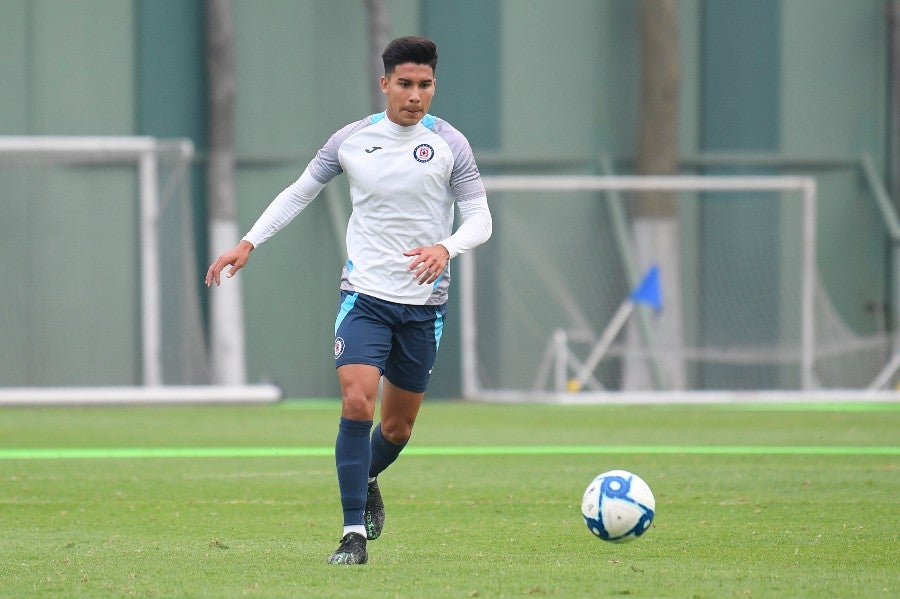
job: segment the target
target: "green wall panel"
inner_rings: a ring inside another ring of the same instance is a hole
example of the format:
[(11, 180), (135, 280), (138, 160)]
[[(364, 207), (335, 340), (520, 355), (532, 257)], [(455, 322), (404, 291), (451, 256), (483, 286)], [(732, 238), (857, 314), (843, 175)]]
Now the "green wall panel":
[[(136, 134), (161, 138), (187, 138), (193, 142), (197, 155), (202, 157), (206, 151), (208, 124), (207, 108), (208, 100), (205, 55), (205, 20), (203, 0), (135, 0), (136, 4)], [(193, 225), (196, 256), (195, 267), (198, 274), (205, 273), (209, 263), (207, 255), (205, 159), (196, 160), (191, 173), (191, 200), (194, 206)], [(209, 293), (199, 275), (196, 282), (202, 305), (206, 306)]]
[[(514, 155), (532, 155), (592, 156), (605, 151), (627, 154), (631, 149), (636, 116), (637, 72), (636, 5), (629, 2), (596, 2), (592, 0), (574, 0), (566, 3), (565, 9), (537, 0), (504, 1), (502, 8), (501, 58), (501, 148)], [(577, 40), (577, 44), (568, 44), (554, 38), (553, 32), (565, 32), (566, 40)]]
[[(424, 3), (424, 35), (434, 39), (438, 46), (439, 56), (436, 93), (430, 112), (446, 119), (465, 134), (474, 149), (498, 149), (501, 112), (500, 91), (500, 0), (465, 0), (453, 3), (431, 0)], [(472, 19), (471, 14), (478, 14), (480, 18)]]
[[(881, 171), (885, 172), (890, 127), (887, 100), (887, 21), (882, 0), (858, 0), (854, 2), (835, 0), (795, 0), (782, 3), (782, 26), (792, 34), (784, 37), (782, 58), (784, 69), (780, 124), (784, 153), (817, 156), (854, 158), (866, 153), (873, 157)], [(885, 278), (888, 246), (883, 239), (883, 228), (868, 191), (860, 185), (857, 173), (847, 171), (820, 175), (819, 267), (822, 279), (837, 310), (854, 330), (869, 333), (880, 328), (885, 314), (881, 309), (871, 309), (884, 303), (887, 282)], [(858, 264), (860, 268), (846, 269), (847, 262)]]
[(186, 137), (192, 140), (198, 149), (205, 148), (207, 131), (207, 105), (203, 0), (136, 0), (137, 17), (136, 60), (137, 134), (167, 138)]
[(330, 3), (272, 0), (263, 4), (242, 0), (233, 3), (236, 32), (237, 106), (237, 142), (240, 155), (270, 156), (296, 156), (306, 162), (333, 132), (345, 124), (370, 113), (367, 79), (365, 68), (366, 37), (364, 4), (346, 0)]
[(886, 63), (888, 34), (885, 2), (881, 0), (788, 0), (781, 4), (781, 27), (791, 34), (783, 36), (781, 56), (783, 70), (779, 125), (782, 131), (782, 148), (789, 153), (808, 153), (812, 151), (821, 156), (853, 156), (863, 152), (873, 153), (881, 161), (889, 129), (886, 112), (887, 77), (888, 67)]
[(17, 168), (0, 170), (0, 196), (5, 216), (0, 222), (0, 247), (8, 258), (2, 268), (5, 292), (0, 320), (4, 339), (0, 347), (0, 385), (73, 385), (132, 384), (139, 380), (137, 320), (138, 293), (134, 235), (136, 228), (135, 190), (136, 178), (125, 169), (99, 173), (95, 167), (87, 169), (59, 168), (51, 169)]
[(699, 44), (701, 24), (702, 0), (679, 0), (679, 45), (681, 60), (681, 79), (679, 91), (679, 151), (682, 156), (694, 156), (700, 147), (700, 101), (701, 87), (699, 82), (701, 77), (700, 64), (701, 49)]
[[(727, 152), (742, 151), (777, 152), (779, 147), (779, 111), (780, 57), (779, 0), (744, 2), (740, 0), (721, 0), (704, 4), (702, 13), (701, 146), (707, 152)], [(771, 243), (764, 252), (748, 249), (758, 247), (757, 241), (763, 232), (782, 226), (777, 194), (703, 194), (712, 201), (704, 203), (700, 216), (699, 281), (709, 305), (700, 334), (704, 343), (720, 347), (765, 345), (775, 342), (781, 333), (780, 322), (769, 315), (782, 312), (777, 286), (781, 248)], [(777, 386), (778, 371), (769, 366), (737, 366), (703, 365), (698, 371), (699, 383), (703, 388), (720, 389), (736, 386), (747, 388)], [(752, 280), (733, 280), (730, 263), (753, 263), (758, 276)], [(739, 299), (760, 294), (756, 313), (736, 314), (728, 308), (742, 304)], [(749, 330), (742, 325), (748, 321), (761, 323)], [(757, 201), (740, 202), (753, 196)], [(760, 289), (775, 290), (764, 294)]]
[(30, 78), (28, 44), (30, 25), (28, 18), (28, 0), (11, 0), (0, 3), (0, 81), (5, 82), (0, 88), (0, 135), (25, 134), (28, 130), (30, 121), (29, 98), (31, 82)]
[(780, 81), (779, 48), (780, 34), (778, 14), (780, 0), (758, 0), (754, 2), (739, 0), (719, 0), (704, 4), (702, 41), (703, 53), (702, 105), (704, 109), (702, 125), (702, 142), (704, 150), (744, 150), (773, 151), (779, 148), (779, 87)]
[(135, 128), (134, 33), (134, 7), (132, 3), (118, 0), (82, 0), (78, 2), (63, 0), (34, 0), (30, 5), (31, 31), (30, 49), (33, 84), (32, 111), (33, 129), (30, 133), (61, 135), (133, 135)]
[[(50, 169), (8, 169), (2, 172), (4, 220), (1, 228), (5, 253), (17, 265), (9, 271), (4, 268), (4, 284), (15, 290), (3, 307), (3, 356), (15, 367), (0, 369), (0, 379), (5, 384), (73, 385), (78, 384), (132, 384), (137, 377), (137, 313), (136, 178), (129, 169), (58, 168)], [(131, 3), (114, 0), (88, 0), (81, 2), (36, 0), (25, 3), (11, 2), (2, 4), (3, 42), (2, 68), (15, 82), (4, 95), (0, 116), (4, 133), (59, 135), (128, 135), (134, 131), (135, 100), (133, 70), (134, 13)]]

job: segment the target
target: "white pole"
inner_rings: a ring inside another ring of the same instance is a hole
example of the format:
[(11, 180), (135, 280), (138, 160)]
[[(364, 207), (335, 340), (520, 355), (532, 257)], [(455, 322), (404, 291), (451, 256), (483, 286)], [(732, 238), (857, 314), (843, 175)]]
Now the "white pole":
[(634, 309), (634, 302), (628, 298), (620, 306), (586, 360), (580, 368), (576, 377), (574, 387), (580, 390), (584, 386), (588, 379), (615, 339)]
[(805, 391), (813, 390), (815, 383), (814, 371), (815, 353), (815, 288), (817, 279), (816, 240), (816, 220), (817, 216), (816, 193), (816, 183), (814, 179), (808, 179), (802, 189), (803, 197), (803, 255), (801, 311), (801, 333), (802, 337), (801, 354), (801, 388)]
[(568, 372), (568, 360), (569, 356), (568, 343), (568, 337), (566, 331), (558, 328), (553, 335), (553, 342), (555, 359), (554, 362), (554, 387), (556, 391), (562, 392), (567, 389), (568, 382), (567, 378)]
[(161, 315), (159, 250), (158, 228), (159, 224), (159, 206), (157, 182), (157, 157), (154, 149), (141, 152), (139, 164), (140, 204), (141, 220), (140, 233), (141, 245), (140, 250), (141, 272), (141, 307), (142, 321), (141, 332), (143, 385), (148, 386), (158, 386), (163, 384), (161, 361), (161, 338), (162, 334)]
[(551, 191), (588, 191), (592, 190), (651, 191), (728, 191), (740, 190), (763, 191), (775, 191), (785, 189), (808, 189), (810, 181), (815, 181), (810, 177), (786, 176), (639, 176), (556, 176), (485, 176), (483, 180), (487, 191), (526, 191), (530, 192)]
[(475, 286), (476, 268), (474, 252), (468, 252), (459, 256), (460, 262), (460, 300), (461, 304), (460, 317), (461, 353), (460, 357), (461, 363), (462, 394), (465, 399), (476, 399), (478, 395), (480, 386), (477, 373), (477, 332), (475, 298)]
[[(210, 298), (210, 320), (211, 324), (210, 339), (210, 365), (214, 384), (240, 386), (246, 385), (245, 341), (244, 314), (241, 290), (241, 280), (239, 275), (232, 279), (226, 279), (225, 273), (230, 270), (230, 266), (223, 271), (222, 286), (213, 288)], [(210, 220), (209, 227), (209, 244), (211, 256), (218, 256), (234, 246), (241, 239), (236, 221), (224, 218)]]

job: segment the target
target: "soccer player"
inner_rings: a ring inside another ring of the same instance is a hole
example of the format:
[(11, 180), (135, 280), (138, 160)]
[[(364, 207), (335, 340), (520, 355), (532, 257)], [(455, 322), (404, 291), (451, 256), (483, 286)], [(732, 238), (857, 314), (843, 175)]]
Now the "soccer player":
[[(344, 526), (340, 545), (327, 561), (336, 564), (362, 564), (368, 561), (366, 542), (381, 535), (385, 515), (377, 476), (396, 460), (409, 439), (425, 394), (441, 338), (450, 279), (449, 261), (486, 241), (492, 233), (492, 221), (483, 184), (468, 140), (447, 122), (428, 113), (435, 90), (436, 45), (428, 39), (410, 36), (393, 40), (383, 52), (384, 74), (379, 81), (387, 99), (387, 110), (346, 125), (331, 136), (296, 181), (275, 197), (244, 238), (210, 266), (205, 279), (207, 286), (220, 284), (221, 270), (230, 265), (229, 278), (246, 264), (251, 251), (284, 227), (308, 205), (331, 179), (343, 172), (348, 177), (353, 208), (346, 234), (347, 256), (340, 284), (340, 303), (335, 324), (334, 357), (342, 399), (341, 415), (334, 449)], [(382, 376), (380, 422), (372, 429), (379, 383)], [(453, 233), (454, 208), (459, 210), (460, 224)]]

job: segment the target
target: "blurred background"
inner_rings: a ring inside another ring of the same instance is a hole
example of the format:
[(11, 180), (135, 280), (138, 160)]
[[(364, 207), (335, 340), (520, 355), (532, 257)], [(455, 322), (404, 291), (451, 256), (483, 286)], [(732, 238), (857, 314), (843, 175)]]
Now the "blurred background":
[[(334, 397), (337, 391), (332, 359), (333, 324), (344, 248), (337, 223), (347, 214), (345, 181), (341, 177), (288, 228), (259, 249), (239, 277), (210, 292), (200, 281), (215, 253), (210, 222), (233, 223), (236, 242), (276, 194), (293, 181), (333, 131), (378, 109), (372, 58), (393, 37), (419, 33), (438, 43), (437, 91), (431, 111), (467, 134), (484, 175), (722, 174), (811, 176), (818, 182), (817, 277), (846, 333), (841, 343), (869, 341), (863, 373), (828, 383), (838, 387), (865, 387), (891, 360), (896, 316), (896, 231), (898, 81), (896, 3), (889, 0), (456, 0), (230, 0), (2, 0), (0, 13), (0, 136), (133, 136), (192, 142), (188, 172), (160, 165), (160, 198), (181, 198), (189, 210), (170, 217), (179, 233), (178, 251), (162, 262), (162, 301), (190, 314), (198, 329), (180, 319), (165, 325), (193, 338), (194, 349), (173, 358), (168, 371), (189, 360), (203, 364), (183, 376), (164, 377), (166, 384), (223, 382), (207, 359), (216, 348), (214, 294), (233, 284), (243, 321), (238, 382), (273, 382), (291, 397)], [(141, 220), (135, 171), (95, 165), (47, 165), (11, 151), (0, 162), (0, 387), (141, 385)], [(574, 250), (604, 234), (601, 227), (555, 228), (545, 204), (514, 231), (495, 220), (495, 238), (477, 252), (496, 273), (507, 250), (540, 251), (521, 241), (556, 229)], [(722, 216), (707, 214), (707, 229), (733, 242), (709, 250), (766, 272), (771, 256), (741, 249), (742, 241), (781, 224), (770, 210)], [(430, 391), (432, 397), (461, 396), (458, 284), (453, 286), (447, 328)], [(690, 385), (699, 388), (753, 387), (743, 377), (722, 371)], [(593, 327), (602, 331), (618, 302), (609, 299)], [(796, 264), (768, 275), (772, 279), (801, 277)], [(164, 286), (186, 277), (196, 286), (169, 293)], [(508, 328), (500, 305), (491, 326)], [(763, 298), (757, 310), (784, 311)], [(495, 215), (521, 212), (498, 202)], [(763, 374), (762, 388), (783, 384)], [(612, 276), (597, 266), (597, 281)]]

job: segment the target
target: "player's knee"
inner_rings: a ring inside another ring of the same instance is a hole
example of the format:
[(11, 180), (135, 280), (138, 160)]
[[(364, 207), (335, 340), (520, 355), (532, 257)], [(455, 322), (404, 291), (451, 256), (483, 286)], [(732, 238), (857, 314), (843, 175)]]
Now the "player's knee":
[(381, 421), (381, 430), (382, 434), (386, 440), (395, 445), (403, 445), (410, 439), (412, 430), (413, 423), (403, 419), (389, 419)]
[(342, 414), (344, 417), (356, 420), (372, 420), (374, 413), (374, 400), (369, 398), (364, 392), (358, 391), (352, 389), (348, 389), (343, 391), (342, 402)]

